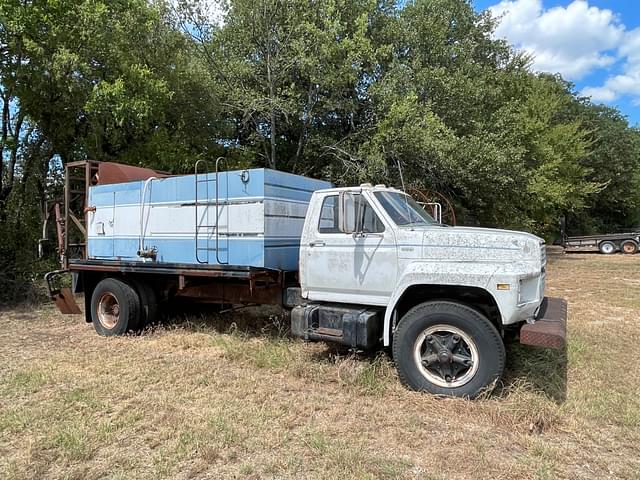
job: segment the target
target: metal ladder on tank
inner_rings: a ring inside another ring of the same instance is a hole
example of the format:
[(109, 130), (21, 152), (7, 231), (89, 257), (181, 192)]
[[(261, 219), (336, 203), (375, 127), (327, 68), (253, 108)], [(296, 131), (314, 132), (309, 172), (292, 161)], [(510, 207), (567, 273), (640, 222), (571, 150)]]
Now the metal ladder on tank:
[[(221, 160), (227, 165), (225, 157), (218, 157), (215, 163), (215, 176), (211, 178), (209, 172), (209, 162), (205, 159), (198, 160), (195, 165), (195, 251), (196, 261), (201, 264), (209, 264), (209, 252), (215, 251), (216, 262), (221, 265), (229, 265), (229, 239), (228, 235), (229, 221), (229, 204), (228, 199), (229, 191), (228, 174), (225, 175), (225, 193), (226, 197), (221, 203), (219, 188), (219, 168)], [(211, 200), (209, 187), (211, 183), (215, 183), (215, 223), (210, 225), (209, 218)], [(225, 207), (227, 232), (221, 232), (219, 223), (221, 204)], [(211, 248), (209, 235), (215, 231), (215, 246)], [(226, 237), (226, 248), (221, 248), (220, 243), (221, 234)], [(204, 189), (205, 200), (201, 201), (198, 194)], [(226, 251), (226, 258), (221, 258), (220, 250)], [(202, 212), (204, 221), (199, 221)], [(200, 246), (203, 239), (206, 246)], [(204, 166), (204, 171), (199, 167)], [(202, 258), (206, 252), (206, 258)], [(203, 213), (202, 207), (205, 209)]]

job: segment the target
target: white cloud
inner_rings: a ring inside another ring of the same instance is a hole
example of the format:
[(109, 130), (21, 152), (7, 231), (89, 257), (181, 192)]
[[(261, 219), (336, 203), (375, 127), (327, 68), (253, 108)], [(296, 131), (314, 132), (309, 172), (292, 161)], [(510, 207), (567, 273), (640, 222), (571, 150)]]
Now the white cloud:
[(582, 94), (591, 97), (593, 101), (599, 102), (610, 103), (624, 96), (630, 96), (634, 105), (640, 105), (640, 28), (625, 33), (618, 51), (619, 55), (625, 62), (620, 73), (610, 76), (601, 87), (588, 87), (582, 90)]
[(640, 28), (630, 31), (626, 34), (623, 42), (620, 48), (620, 54), (628, 58), (629, 62), (640, 64)]
[(615, 91), (607, 87), (587, 87), (582, 90), (582, 95), (587, 97), (591, 97), (592, 101), (600, 103), (608, 103), (613, 101), (618, 97)]
[(566, 7), (557, 7), (545, 9), (541, 0), (504, 0), (489, 8), (492, 14), (502, 19), (495, 32), (496, 37), (506, 39), (518, 48), (531, 53), (534, 57), (533, 66), (536, 70), (562, 74), (566, 79), (579, 80), (594, 70), (612, 65), (617, 59), (609, 53), (618, 47), (625, 34), (623, 25), (612, 11), (591, 6), (584, 0), (574, 0)]
[(488, 9), (501, 20), (495, 32), (496, 37), (506, 39), (515, 46), (534, 55), (533, 66), (536, 70), (554, 73), (558, 72), (570, 80), (577, 81), (596, 70), (611, 67), (617, 62), (616, 70), (600, 86), (588, 86), (580, 92), (595, 102), (610, 103), (627, 96), (634, 105), (640, 105), (640, 28), (628, 32), (617, 14), (607, 9), (590, 6), (587, 0), (574, 0), (565, 7), (556, 7), (545, 9), (542, 0), (502, 0)]

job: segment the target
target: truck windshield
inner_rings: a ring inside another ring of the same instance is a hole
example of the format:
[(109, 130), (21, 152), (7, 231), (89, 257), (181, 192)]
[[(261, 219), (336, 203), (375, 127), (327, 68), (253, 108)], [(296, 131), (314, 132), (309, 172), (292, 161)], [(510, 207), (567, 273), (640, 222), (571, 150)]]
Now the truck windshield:
[(436, 224), (435, 220), (409, 195), (399, 192), (378, 191), (374, 195), (395, 223), (400, 226), (409, 225), (431, 225)]

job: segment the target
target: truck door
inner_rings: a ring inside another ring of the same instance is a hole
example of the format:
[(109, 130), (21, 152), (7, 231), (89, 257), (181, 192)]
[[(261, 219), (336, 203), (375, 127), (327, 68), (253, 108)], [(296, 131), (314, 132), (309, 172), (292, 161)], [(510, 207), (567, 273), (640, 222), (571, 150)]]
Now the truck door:
[(376, 305), (386, 305), (395, 286), (398, 266), (396, 242), (393, 230), (387, 226), (364, 195), (358, 193), (356, 197), (360, 203), (357, 214), (361, 216), (362, 231), (354, 234), (340, 232), (339, 194), (329, 193), (320, 200), (320, 206), (310, 212), (309, 224), (302, 239), (301, 252), (301, 282), (303, 290), (309, 300)]

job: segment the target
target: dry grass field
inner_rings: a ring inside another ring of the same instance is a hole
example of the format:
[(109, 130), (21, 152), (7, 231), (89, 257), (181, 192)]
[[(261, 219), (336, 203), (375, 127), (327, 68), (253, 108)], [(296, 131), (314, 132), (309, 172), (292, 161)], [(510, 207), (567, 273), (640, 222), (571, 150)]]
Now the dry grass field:
[(489, 397), (476, 401), (439, 399), (405, 390), (398, 383), (391, 360), (383, 353), (365, 355), (322, 344), (305, 344), (286, 336), (286, 321), (275, 312), (241, 310), (231, 314), (174, 318), (169, 324), (136, 337), (103, 339), (78, 317), (61, 316), (48, 306), (0, 311), (0, 478), (150, 479), (163, 478), (341, 478), (509, 479), (516, 478), (640, 478), (640, 256), (570, 255), (550, 258), (548, 295), (564, 296), (570, 301), (569, 346), (566, 354), (511, 345), (504, 383)]

